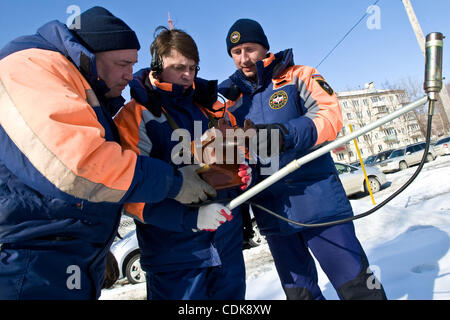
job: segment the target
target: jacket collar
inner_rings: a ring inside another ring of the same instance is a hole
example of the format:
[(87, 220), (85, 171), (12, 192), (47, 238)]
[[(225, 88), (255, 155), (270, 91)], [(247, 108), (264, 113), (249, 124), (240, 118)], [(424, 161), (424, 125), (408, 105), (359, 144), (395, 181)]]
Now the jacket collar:
[(135, 73), (132, 80), (129, 85), (131, 97), (151, 111), (156, 116), (160, 116), (163, 102), (162, 98), (163, 96), (170, 99), (179, 101), (186, 99), (196, 103), (208, 109), (212, 109), (213, 104), (217, 101), (217, 80), (210, 81), (196, 77), (191, 87), (186, 90), (185, 91), (183, 86), (169, 83), (161, 82), (153, 76), (150, 68), (144, 68)]
[(265, 59), (261, 60), (256, 63), (257, 73), (257, 83), (245, 77), (241, 70), (237, 70), (234, 74), (230, 76), (231, 81), (237, 85), (244, 93), (251, 94), (255, 93), (258, 90), (267, 86), (272, 80), (277, 78), (284, 70), (294, 64), (292, 49), (286, 49), (288, 50), (281, 51), (275, 54), (269, 53)]

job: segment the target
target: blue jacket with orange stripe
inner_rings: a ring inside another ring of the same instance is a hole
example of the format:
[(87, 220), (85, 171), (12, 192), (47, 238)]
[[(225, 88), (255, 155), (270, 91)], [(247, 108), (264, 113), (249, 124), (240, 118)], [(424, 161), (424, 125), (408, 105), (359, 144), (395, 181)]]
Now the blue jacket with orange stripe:
[(114, 111), (124, 103), (122, 98), (107, 100), (104, 95), (109, 90), (97, 74), (95, 56), (80, 44), (64, 24), (54, 21), (41, 27), (35, 35), (18, 38), (5, 46), (0, 52), (0, 242), (0, 299), (83, 299), (99, 297), (105, 270), (105, 256), (114, 237), (124, 202), (157, 202), (167, 197), (175, 197), (181, 186), (181, 177), (175, 174), (173, 167), (159, 160), (140, 156), (129, 150), (122, 150), (118, 142), (118, 132), (111, 118)]
[[(280, 123), (289, 131), (285, 136), (285, 151), (280, 155), (278, 168), (281, 168), (292, 161), (305, 155), (313, 148), (325, 142), (334, 140), (342, 126), (342, 115), (336, 95), (314, 68), (294, 64), (292, 50), (290, 49), (275, 54), (270, 53), (266, 59), (257, 62), (257, 83), (251, 81), (239, 70), (219, 85), (219, 92), (229, 99), (226, 104), (237, 120), (238, 125), (242, 126), (245, 119), (250, 119), (256, 124)], [(252, 201), (295, 221), (305, 223), (315, 223), (328, 221), (353, 215), (352, 209), (338, 176), (330, 154), (325, 154), (303, 166), (254, 197)], [(278, 219), (258, 209), (253, 208), (261, 233), (268, 234), (293, 233), (303, 228)], [(266, 178), (261, 174), (259, 179)]]
[[(150, 74), (150, 69), (143, 69), (135, 74), (134, 79), (130, 84), (132, 100), (118, 113), (114, 120), (119, 130), (122, 145), (133, 150), (139, 154), (143, 154), (172, 163), (178, 168), (191, 163), (189, 158), (187, 163), (174, 160), (173, 150), (177, 150), (179, 143), (178, 136), (174, 136), (174, 129), (181, 128), (190, 142), (195, 137), (199, 138), (204, 131), (208, 130), (209, 118), (204, 107), (211, 108), (217, 97), (217, 82), (195, 78), (194, 85), (185, 91), (183, 86), (160, 82)], [(125, 210), (135, 216), (141, 216), (146, 223), (136, 222), (138, 239), (141, 252), (140, 262), (145, 271), (160, 272), (222, 265), (224, 258), (232, 269), (244, 268), (242, 257), (242, 219), (239, 207), (233, 210), (233, 219), (220, 226), (215, 232), (203, 231), (193, 232), (197, 227), (198, 208), (183, 205), (170, 198), (155, 204), (125, 204)], [(238, 194), (237, 190), (230, 189), (218, 192), (217, 199), (235, 198)], [(198, 100), (206, 97), (212, 97), (207, 105), (200, 105)], [(218, 111), (218, 116), (223, 116), (223, 111)], [(245, 281), (245, 279), (233, 279), (233, 281)], [(149, 88), (152, 93), (152, 98), (149, 97)], [(157, 94), (158, 102), (154, 101)]]

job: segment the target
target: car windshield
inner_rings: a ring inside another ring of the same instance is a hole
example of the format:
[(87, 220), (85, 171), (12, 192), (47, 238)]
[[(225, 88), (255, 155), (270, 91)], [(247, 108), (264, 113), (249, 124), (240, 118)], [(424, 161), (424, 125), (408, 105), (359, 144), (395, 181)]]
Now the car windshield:
[(405, 154), (405, 149), (401, 149), (393, 151), (389, 157), (387, 158), (390, 159), (397, 157), (402, 156)]

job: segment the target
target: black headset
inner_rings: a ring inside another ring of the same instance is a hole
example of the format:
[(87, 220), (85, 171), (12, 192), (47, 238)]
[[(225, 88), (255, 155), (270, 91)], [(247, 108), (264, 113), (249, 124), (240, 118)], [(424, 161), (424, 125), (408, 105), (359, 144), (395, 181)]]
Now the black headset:
[(152, 57), (151, 64), (150, 66), (152, 71), (157, 75), (159, 75), (162, 73), (163, 69), (162, 60), (158, 54), (157, 53), (158, 50), (157, 49), (155, 45), (154, 47), (151, 53), (152, 53)]

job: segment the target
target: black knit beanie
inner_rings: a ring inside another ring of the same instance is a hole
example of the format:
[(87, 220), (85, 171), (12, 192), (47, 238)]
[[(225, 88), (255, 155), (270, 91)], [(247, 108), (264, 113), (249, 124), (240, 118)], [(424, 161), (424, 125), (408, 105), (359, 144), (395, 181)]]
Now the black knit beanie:
[(259, 23), (253, 20), (249, 19), (238, 19), (231, 27), (227, 35), (226, 41), (228, 54), (231, 56), (230, 52), (232, 48), (243, 43), (249, 42), (258, 43), (268, 50), (270, 49), (268, 41), (263, 29)]
[(74, 22), (78, 20), (77, 17), (69, 28), (86, 48), (93, 53), (116, 50), (129, 49), (140, 49), (140, 44), (134, 31), (123, 21), (115, 16), (104, 8), (97, 6), (84, 12), (79, 16), (80, 20), (78, 25)]

